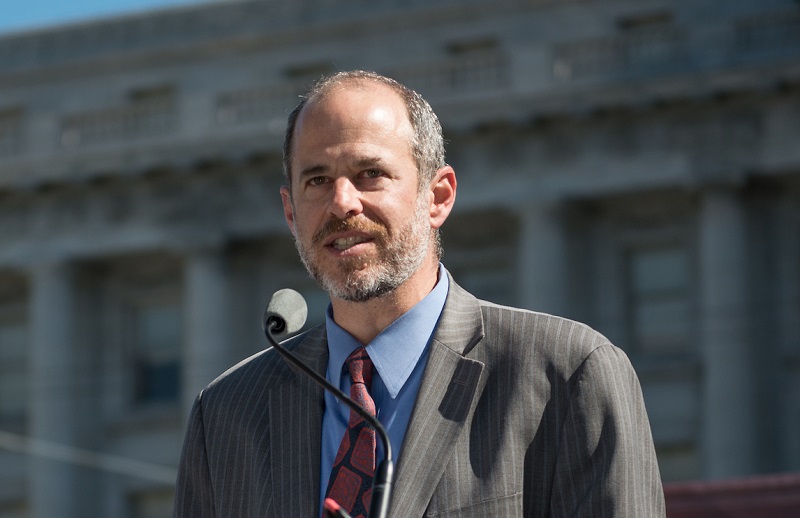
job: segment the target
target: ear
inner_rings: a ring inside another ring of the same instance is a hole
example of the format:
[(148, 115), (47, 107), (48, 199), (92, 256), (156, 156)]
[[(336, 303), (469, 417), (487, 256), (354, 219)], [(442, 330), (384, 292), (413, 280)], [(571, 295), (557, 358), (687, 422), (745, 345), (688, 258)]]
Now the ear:
[(287, 186), (281, 186), (280, 193), (282, 200), (284, 215), (287, 224), (289, 228), (293, 235), (295, 234), (295, 226), (294, 213), (291, 200), (291, 194)]
[(432, 228), (439, 228), (442, 226), (452, 210), (456, 196), (457, 182), (455, 172), (451, 166), (447, 165), (438, 169), (430, 186), (431, 199), (430, 210), (430, 223)]

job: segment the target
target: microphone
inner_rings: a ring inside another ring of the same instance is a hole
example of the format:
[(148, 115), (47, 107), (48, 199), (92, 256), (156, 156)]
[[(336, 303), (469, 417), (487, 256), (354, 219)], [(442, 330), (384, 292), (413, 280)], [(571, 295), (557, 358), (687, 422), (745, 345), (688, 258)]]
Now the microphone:
[[(307, 315), (307, 306), (301, 294), (291, 289), (281, 289), (274, 294), (265, 311), (263, 319), (263, 326), (267, 339), (286, 361), (298, 368), (320, 386), (332, 393), (339, 400), (343, 402), (371, 425), (380, 437), (384, 448), (384, 458), (377, 466), (373, 483), (369, 518), (385, 518), (387, 515), (392, 486), (393, 468), (391, 443), (385, 429), (380, 422), (360, 405), (318, 373), (307, 366), (290, 351), (282, 346), (279, 341), (299, 331), (304, 325)], [(348, 516), (342, 509), (343, 516)]]
[(264, 330), (271, 328), (275, 338), (281, 340), (300, 331), (305, 323), (307, 316), (307, 305), (301, 294), (294, 290), (286, 288), (274, 293), (265, 311), (263, 319)]

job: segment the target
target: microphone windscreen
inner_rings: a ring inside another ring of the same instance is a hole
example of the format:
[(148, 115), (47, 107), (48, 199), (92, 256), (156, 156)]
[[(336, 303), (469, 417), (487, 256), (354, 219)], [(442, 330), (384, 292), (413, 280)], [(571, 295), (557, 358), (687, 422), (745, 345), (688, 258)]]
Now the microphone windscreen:
[(305, 323), (307, 316), (307, 305), (301, 294), (294, 290), (286, 288), (278, 291), (273, 295), (267, 307), (264, 315), (263, 324), (266, 329), (270, 321), (278, 320), (284, 323), (284, 328), (278, 330), (275, 334), (279, 337), (291, 335), (300, 331)]

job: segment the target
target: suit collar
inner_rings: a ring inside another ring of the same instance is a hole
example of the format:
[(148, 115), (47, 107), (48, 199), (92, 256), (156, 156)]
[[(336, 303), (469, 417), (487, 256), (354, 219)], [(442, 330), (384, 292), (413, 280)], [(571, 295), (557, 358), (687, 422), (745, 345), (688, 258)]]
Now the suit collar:
[(478, 299), (458, 285), (454, 280), (449, 272), (447, 272), (450, 287), (438, 326), (434, 335), (434, 339), (457, 354), (466, 355), (484, 336), (483, 320), (481, 308)]
[(465, 424), (470, 421), (486, 380), (484, 363), (464, 357), (484, 338), (480, 306), (477, 299), (457, 285), (451, 277), (449, 294), (431, 344), (430, 354), (413, 413), (407, 429), (400, 459), (398, 459), (393, 495), (390, 506), (390, 516), (422, 516), (436, 488)]

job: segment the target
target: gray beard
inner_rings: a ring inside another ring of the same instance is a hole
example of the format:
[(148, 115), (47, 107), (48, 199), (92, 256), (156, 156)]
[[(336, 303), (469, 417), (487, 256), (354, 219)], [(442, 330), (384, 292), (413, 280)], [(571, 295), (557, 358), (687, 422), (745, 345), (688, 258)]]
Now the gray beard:
[(304, 246), (299, 238), (295, 237), (295, 243), (301, 259), (308, 272), (318, 285), (332, 297), (350, 302), (365, 302), (385, 295), (394, 291), (404, 283), (422, 266), (431, 245), (431, 231), (425, 224), (425, 215), (419, 206), (414, 220), (393, 238), (389, 237), (386, 243), (378, 243), (378, 256), (368, 262), (365, 271), (358, 271), (363, 264), (364, 260), (355, 260), (350, 265), (346, 262), (341, 266), (344, 270), (344, 281), (339, 281), (336, 276), (325, 273), (317, 266), (315, 253)]

